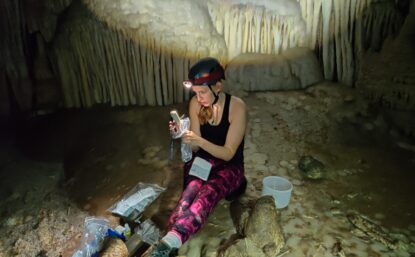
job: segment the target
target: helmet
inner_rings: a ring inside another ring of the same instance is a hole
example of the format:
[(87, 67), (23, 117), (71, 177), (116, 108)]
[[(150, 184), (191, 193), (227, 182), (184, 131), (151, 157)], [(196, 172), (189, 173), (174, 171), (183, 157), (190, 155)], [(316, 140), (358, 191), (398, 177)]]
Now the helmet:
[(219, 61), (211, 57), (201, 59), (192, 66), (188, 74), (188, 80), (184, 82), (184, 86), (190, 87), (194, 85), (203, 85), (210, 86), (215, 84), (219, 81), (225, 78), (224, 70)]

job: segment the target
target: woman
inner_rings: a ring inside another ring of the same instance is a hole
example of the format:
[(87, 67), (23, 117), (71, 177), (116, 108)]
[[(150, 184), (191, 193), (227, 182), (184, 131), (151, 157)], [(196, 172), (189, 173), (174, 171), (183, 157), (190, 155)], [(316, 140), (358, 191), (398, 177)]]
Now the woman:
[[(189, 86), (194, 93), (189, 105), (190, 130), (182, 136), (183, 142), (190, 145), (193, 151), (193, 159), (184, 165), (184, 189), (177, 206), (169, 217), (168, 233), (162, 238), (161, 242), (152, 249), (150, 256), (156, 257), (175, 256), (180, 246), (202, 227), (215, 206), (222, 199), (231, 197), (245, 190), (246, 182), (244, 175), (244, 159), (243, 154), (245, 129), (247, 117), (245, 104), (241, 99), (222, 92), (222, 81), (225, 77), (223, 68), (215, 58), (205, 58), (198, 61), (190, 70), (188, 76), (189, 80), (184, 82), (184, 86)], [(174, 123), (169, 125), (171, 130), (175, 129)]]

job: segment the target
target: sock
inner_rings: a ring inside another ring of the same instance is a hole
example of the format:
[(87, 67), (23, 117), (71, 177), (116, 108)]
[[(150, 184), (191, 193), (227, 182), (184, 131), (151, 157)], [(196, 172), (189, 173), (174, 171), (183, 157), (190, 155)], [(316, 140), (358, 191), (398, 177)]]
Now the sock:
[(167, 244), (170, 248), (175, 248), (179, 249), (180, 248), (182, 244), (181, 240), (178, 235), (174, 232), (171, 231), (167, 233), (161, 240)]

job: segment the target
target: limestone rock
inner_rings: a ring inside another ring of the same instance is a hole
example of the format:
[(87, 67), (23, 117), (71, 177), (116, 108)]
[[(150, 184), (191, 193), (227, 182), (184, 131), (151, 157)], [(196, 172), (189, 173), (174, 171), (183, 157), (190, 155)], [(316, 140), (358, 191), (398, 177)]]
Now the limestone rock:
[(279, 55), (247, 53), (239, 55), (232, 60), (228, 66), (226, 72), (226, 77), (232, 81), (231, 85), (236, 85), (247, 91), (287, 90), (291, 90), (305, 88), (310, 85), (321, 81), (323, 77), (316, 56), (310, 49), (304, 48), (292, 48)]
[(278, 212), (277, 211), (274, 200), (271, 196), (265, 196), (258, 199), (253, 210), (245, 227), (245, 234), (247, 238), (251, 240), (264, 252), (266, 256), (276, 256), (280, 250), (284, 245), (284, 240), (279, 222)]
[(326, 172), (325, 173), (325, 168), (323, 163), (316, 159), (311, 156), (302, 156), (300, 159), (298, 166), (301, 171), (304, 172), (306, 177), (312, 179), (319, 179), (323, 178)]
[(238, 239), (231, 245), (223, 251), (221, 256), (232, 257), (248, 257), (256, 256), (254, 257), (276, 256), (284, 245), (285, 243), (281, 228), (279, 224), (279, 219), (277, 209), (274, 201), (271, 196), (263, 196), (257, 200), (251, 209), (252, 202), (245, 202), (233, 203), (231, 206), (231, 212), (238, 234), (245, 238)]
[(305, 88), (311, 85), (323, 80), (323, 75), (317, 58), (312, 50), (307, 48), (291, 48), (282, 53), (282, 54), (288, 61), (291, 67), (291, 71), (294, 76), (299, 78), (301, 84), (301, 88)]
[(221, 256), (224, 257), (264, 257), (268, 256), (264, 254), (260, 248), (251, 240), (247, 238), (242, 239), (238, 240), (235, 243), (228, 248), (226, 250)]
[(231, 217), (233, 221), (234, 225), (239, 236), (245, 236), (245, 234), (244, 230), (252, 210), (253, 204), (249, 201), (242, 197), (237, 200), (238, 201), (233, 201), (230, 206)]

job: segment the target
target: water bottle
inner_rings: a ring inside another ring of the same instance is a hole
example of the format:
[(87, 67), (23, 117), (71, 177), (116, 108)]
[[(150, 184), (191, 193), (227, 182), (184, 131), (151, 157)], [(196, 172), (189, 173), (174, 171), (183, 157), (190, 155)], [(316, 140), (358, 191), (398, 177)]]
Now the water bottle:
[[(173, 140), (174, 139), (181, 138), (184, 133), (189, 130), (190, 126), (190, 119), (187, 117), (185, 117), (177, 120), (180, 122), (179, 130), (177, 133), (172, 135)], [(181, 143), (181, 157), (183, 162), (187, 162), (191, 160), (192, 158), (192, 151), (191, 146), (182, 142)], [(172, 157), (173, 147), (174, 147), (173, 143), (171, 143), (171, 150), (170, 148), (171, 154), (171, 159)], [(171, 116), (174, 117), (176, 116)]]
[(183, 162), (187, 162), (191, 160), (192, 158), (192, 151), (191, 146), (185, 143), (181, 142), (181, 152), (182, 160)]
[[(191, 146), (182, 142), (181, 143), (181, 150), (182, 160), (183, 162), (187, 162), (191, 160), (192, 158), (192, 151)], [(181, 119), (181, 123), (180, 126), (183, 131), (187, 131), (190, 127), (190, 120), (188, 117), (184, 117), (186, 118)]]

